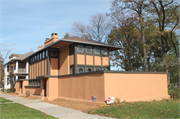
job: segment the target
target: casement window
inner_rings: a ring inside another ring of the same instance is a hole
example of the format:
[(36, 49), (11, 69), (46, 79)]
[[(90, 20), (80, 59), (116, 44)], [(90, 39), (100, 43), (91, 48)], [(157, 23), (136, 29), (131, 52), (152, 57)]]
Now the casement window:
[(105, 55), (107, 55), (107, 49), (105, 48), (102, 49), (102, 54)]
[(40, 79), (36, 80), (30, 80), (29, 83), (30, 86), (40, 86), (41, 84), (41, 83)]
[(95, 54), (100, 54), (100, 48), (96, 47), (95, 49), (94, 47)]
[(40, 55), (40, 61), (42, 58), (42, 56), (40, 52), (39, 57)]
[(109, 69), (107, 68), (103, 68), (104, 71), (107, 71)]
[(71, 67), (70, 69), (70, 73), (72, 74), (76, 73), (74, 71), (74, 67)]
[(43, 55), (42, 58), (45, 58), (45, 52), (43, 52), (42, 55)]
[(34, 58), (36, 63), (36, 56)]
[(39, 55), (37, 55), (37, 62), (39, 59)]
[(46, 50), (46, 57), (48, 57), (48, 50)]
[(51, 56), (57, 56), (57, 51), (55, 50), (51, 50)]
[(86, 72), (92, 72), (92, 68), (91, 67), (87, 67), (86, 70)]
[(32, 59), (33, 60), (31, 56), (31, 63), (33, 62)]
[(95, 71), (100, 71), (100, 68), (95, 68)]
[(77, 47), (77, 51), (80, 52), (84, 52), (84, 49), (83, 45), (78, 45)]
[(78, 67), (78, 73), (84, 73), (84, 68), (82, 67)]
[(7, 72), (9, 72), (9, 65), (7, 65)]
[(33, 63), (34, 61), (34, 56), (33, 58)]
[(92, 53), (92, 47), (91, 46), (87, 46), (86, 49), (87, 54), (88, 53)]

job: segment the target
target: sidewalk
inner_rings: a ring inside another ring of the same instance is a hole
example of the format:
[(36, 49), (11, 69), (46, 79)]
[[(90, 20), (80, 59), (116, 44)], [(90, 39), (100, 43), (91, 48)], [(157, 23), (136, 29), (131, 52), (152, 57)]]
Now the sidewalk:
[(87, 114), (83, 112), (76, 110), (68, 108), (63, 107), (56, 105), (50, 104), (45, 102), (41, 102), (37, 100), (32, 100), (24, 98), (23, 98), (16, 96), (5, 94), (0, 92), (0, 97), (3, 97), (12, 101), (16, 103), (19, 103), (28, 107), (33, 108), (37, 110), (39, 110), (49, 115), (51, 115), (60, 119), (115, 119), (113, 118), (107, 117), (96, 115)]

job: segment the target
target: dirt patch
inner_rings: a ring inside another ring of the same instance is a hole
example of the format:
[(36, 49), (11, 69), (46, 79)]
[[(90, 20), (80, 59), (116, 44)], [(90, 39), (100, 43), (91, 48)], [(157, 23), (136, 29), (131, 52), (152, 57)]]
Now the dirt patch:
[(41, 97), (31, 96), (18, 96), (20, 97), (30, 99), (34, 100), (41, 99)]
[(74, 109), (82, 111), (86, 113), (90, 110), (95, 109), (97, 109), (102, 107), (105, 105), (98, 106), (100, 105), (94, 105), (81, 102), (76, 102), (60, 99), (56, 99), (52, 101), (45, 101), (47, 100), (41, 102), (45, 102), (61, 106)]

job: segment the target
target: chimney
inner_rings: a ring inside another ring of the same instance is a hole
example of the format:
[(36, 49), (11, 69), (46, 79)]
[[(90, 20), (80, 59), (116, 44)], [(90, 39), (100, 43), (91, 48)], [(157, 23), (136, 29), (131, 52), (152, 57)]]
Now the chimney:
[(53, 33), (52, 32), (51, 37), (49, 40), (47, 37), (44, 43), (44, 46), (46, 46), (58, 40), (59, 39), (58, 34), (59, 33)]
[(43, 48), (43, 45), (39, 46), (38, 45), (38, 50), (39, 50)]

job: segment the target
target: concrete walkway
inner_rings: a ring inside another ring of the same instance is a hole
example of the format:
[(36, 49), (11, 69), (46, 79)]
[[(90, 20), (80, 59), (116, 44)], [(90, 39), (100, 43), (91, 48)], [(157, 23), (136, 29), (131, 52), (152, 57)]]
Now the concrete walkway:
[(112, 118), (96, 115), (87, 114), (81, 111), (76, 110), (68, 108), (63, 107), (56, 105), (44, 102), (40, 102), (39, 100), (32, 100), (11, 95), (2, 93), (0, 91), (0, 97), (3, 97), (12, 101), (16, 103), (19, 103), (28, 107), (33, 108), (37, 110), (39, 110), (49, 115), (51, 115), (60, 119), (115, 119), (113, 118)]

